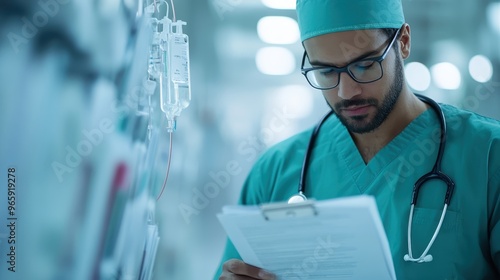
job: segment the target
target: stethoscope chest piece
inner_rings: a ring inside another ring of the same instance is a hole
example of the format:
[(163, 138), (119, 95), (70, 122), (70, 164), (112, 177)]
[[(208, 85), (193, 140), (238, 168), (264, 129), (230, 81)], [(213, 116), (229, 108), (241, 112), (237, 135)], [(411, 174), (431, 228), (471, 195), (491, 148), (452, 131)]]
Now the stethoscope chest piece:
[(290, 197), (288, 201), (289, 204), (296, 203), (298, 203), (303, 202), (307, 200), (306, 196), (301, 192), (298, 193)]

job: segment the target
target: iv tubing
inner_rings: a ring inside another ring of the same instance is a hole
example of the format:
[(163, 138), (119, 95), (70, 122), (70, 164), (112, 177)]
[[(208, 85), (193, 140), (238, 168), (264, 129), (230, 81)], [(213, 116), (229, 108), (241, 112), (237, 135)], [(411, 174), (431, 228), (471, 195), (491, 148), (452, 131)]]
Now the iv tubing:
[(169, 146), (169, 151), (167, 167), (166, 172), (166, 177), (165, 177), (161, 191), (157, 198), (157, 202), (160, 199), (165, 189), (167, 180), (168, 179), (170, 167), (172, 150), (172, 132), (169, 132), (170, 143)]
[(170, 0), (172, 8), (173, 22), (176, 22), (175, 8), (174, 5), (173, 0)]

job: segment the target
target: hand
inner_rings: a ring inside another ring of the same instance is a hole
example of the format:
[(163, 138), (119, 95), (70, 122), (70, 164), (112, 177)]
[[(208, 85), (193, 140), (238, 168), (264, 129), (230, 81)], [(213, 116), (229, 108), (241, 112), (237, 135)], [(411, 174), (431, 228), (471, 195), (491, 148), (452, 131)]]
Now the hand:
[(261, 280), (275, 280), (276, 276), (273, 274), (258, 267), (247, 264), (240, 260), (236, 259), (230, 259), (223, 264), (222, 273), (218, 280), (239, 280), (237, 279), (246, 280), (256, 279)]

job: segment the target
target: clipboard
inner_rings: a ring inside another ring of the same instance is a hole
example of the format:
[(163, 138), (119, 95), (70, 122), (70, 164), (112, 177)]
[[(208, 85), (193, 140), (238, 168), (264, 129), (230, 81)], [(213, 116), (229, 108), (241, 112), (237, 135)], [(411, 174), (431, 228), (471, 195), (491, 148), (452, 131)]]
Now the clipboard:
[(312, 200), (290, 204), (283, 202), (246, 206), (241, 205), (224, 207), (223, 212), (217, 215), (228, 236), (244, 262), (270, 271), (277, 275), (279, 279), (299, 279), (303, 280), (316, 279), (370, 279), (391, 280), (396, 279), (390, 248), (378, 211), (374, 197), (366, 195), (355, 196), (318, 201)]
[(271, 220), (287, 218), (306, 217), (317, 216), (317, 211), (315, 205), (315, 200), (312, 199), (301, 202), (291, 203), (284, 202), (274, 203), (261, 204), (260, 209), (263, 216), (267, 221)]

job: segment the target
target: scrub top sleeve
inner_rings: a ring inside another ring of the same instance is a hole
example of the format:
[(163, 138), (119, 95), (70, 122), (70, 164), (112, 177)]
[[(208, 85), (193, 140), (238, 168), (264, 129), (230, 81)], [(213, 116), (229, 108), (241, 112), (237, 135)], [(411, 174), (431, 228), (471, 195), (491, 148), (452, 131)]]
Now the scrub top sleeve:
[(243, 205), (257, 205), (262, 203), (266, 203), (270, 201), (271, 195), (273, 187), (268, 183), (271, 182), (276, 174), (271, 170), (275, 170), (272, 167), (272, 157), (269, 152), (266, 153), (255, 163), (245, 181), (242, 188), (239, 199), (238, 204)]
[(500, 167), (489, 181), (489, 206), (491, 215), (489, 220), (490, 222), (489, 229), (490, 227), (490, 245), (491, 255), (498, 272), (500, 273)]

